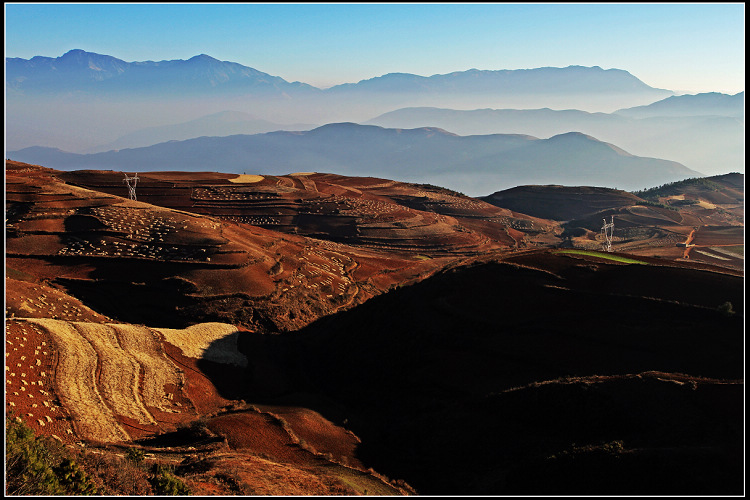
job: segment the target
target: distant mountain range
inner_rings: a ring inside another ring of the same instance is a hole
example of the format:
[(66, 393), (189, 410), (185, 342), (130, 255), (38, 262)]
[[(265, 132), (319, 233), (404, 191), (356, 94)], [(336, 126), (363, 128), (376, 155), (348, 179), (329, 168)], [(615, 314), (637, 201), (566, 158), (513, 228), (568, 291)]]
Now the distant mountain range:
[(6, 84), (9, 89), (25, 93), (34, 92), (52, 93), (65, 92), (129, 92), (142, 94), (167, 90), (171, 92), (238, 91), (253, 93), (325, 93), (331, 95), (349, 93), (510, 93), (544, 93), (553, 94), (574, 93), (644, 93), (654, 95), (670, 95), (670, 91), (650, 87), (626, 71), (617, 69), (605, 70), (599, 67), (570, 66), (565, 68), (545, 68), (491, 71), (474, 69), (427, 77), (404, 73), (393, 73), (353, 83), (339, 85), (323, 90), (301, 82), (290, 83), (283, 79), (237, 63), (221, 61), (204, 54), (185, 60), (126, 62), (111, 56), (74, 49), (56, 58), (37, 56), (30, 59), (6, 58)]
[(565, 93), (616, 92), (650, 92), (668, 94), (670, 91), (650, 87), (626, 71), (617, 69), (605, 70), (599, 67), (570, 66), (565, 68), (546, 67), (542, 68), (511, 70), (482, 70), (474, 69), (427, 77), (404, 73), (394, 73), (361, 81), (355, 84), (338, 85), (330, 88), (328, 92), (364, 92), (371, 91), (400, 93), (405, 92), (489, 93), (500, 92), (555, 94)]
[[(673, 94), (671, 91), (652, 88), (625, 70), (578, 66), (508, 70), (469, 70), (429, 76), (401, 73), (393, 73), (322, 89), (300, 82), (292, 82), (234, 62), (221, 61), (204, 54), (185, 60), (127, 62), (115, 57), (75, 49), (58, 57), (6, 58), (6, 143), (9, 150), (41, 145), (77, 152), (100, 151), (107, 146), (122, 147), (144, 146), (141, 142), (120, 142), (120, 138), (147, 128), (184, 123), (227, 110), (246, 113), (257, 119), (279, 124), (317, 124), (364, 121), (397, 108), (427, 106), (458, 109), (493, 108), (534, 108), (575, 109), (610, 112), (627, 107), (648, 104)], [(219, 135), (221, 128), (216, 132), (203, 132), (199, 135)], [(245, 133), (266, 131), (256, 129), (235, 131)], [(170, 139), (188, 138), (179, 134)]]
[(163, 143), (148, 147), (83, 155), (47, 148), (34, 147), (6, 153), (11, 159), (61, 169), (107, 169), (128, 171), (155, 170), (219, 171), (240, 173), (283, 174), (299, 171), (335, 172), (344, 175), (387, 177), (401, 181), (427, 183), (450, 188), (471, 195), (482, 195), (520, 185), (541, 184), (590, 185), (632, 190), (703, 175), (676, 162), (658, 159), (633, 156), (617, 147), (580, 133), (568, 133), (544, 139), (523, 135), (498, 134), (477, 136), (460, 136), (437, 128), (393, 129), (349, 123), (328, 124), (309, 131), (272, 133), (201, 138)]
[(145, 95), (164, 92), (201, 93), (219, 90), (235, 92), (239, 91), (266, 94), (281, 94), (285, 92), (307, 92), (320, 90), (309, 85), (297, 82), (291, 83), (283, 79), (236, 63), (221, 61), (203, 54), (184, 60), (126, 62), (111, 56), (98, 54), (77, 49), (69, 51), (57, 58), (37, 56), (27, 60), (20, 58), (6, 58), (6, 85), (9, 90), (25, 93), (57, 94), (69, 92), (92, 93), (134, 93)]
[[(394, 128), (438, 127), (462, 135), (505, 133), (525, 134), (544, 138), (572, 131), (577, 131), (617, 145), (636, 155), (671, 159), (684, 164), (690, 168), (709, 174), (716, 174), (744, 170), (744, 92), (732, 96), (715, 93), (670, 97), (643, 108), (624, 109), (614, 113), (591, 113), (578, 110), (524, 109), (485, 109), (465, 110), (425, 107), (402, 108), (384, 114), (363, 123)], [(658, 111), (664, 112), (663, 116), (655, 115)]]
[(727, 116), (740, 118), (744, 119), (744, 91), (733, 95), (724, 94), (715, 92), (688, 95), (672, 96), (648, 105), (629, 108), (616, 111), (616, 114), (634, 118), (644, 118), (660, 116), (678, 117), (704, 115)]

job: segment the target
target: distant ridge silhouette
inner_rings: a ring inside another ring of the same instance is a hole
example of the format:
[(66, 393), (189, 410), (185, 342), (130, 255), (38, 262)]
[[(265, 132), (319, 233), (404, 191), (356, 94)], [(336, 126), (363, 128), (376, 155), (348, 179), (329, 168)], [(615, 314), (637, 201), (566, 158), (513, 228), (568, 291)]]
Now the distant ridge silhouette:
[(676, 162), (634, 156), (615, 146), (578, 132), (573, 132), (542, 139), (526, 135), (504, 134), (460, 136), (438, 128), (394, 129), (348, 123), (333, 123), (307, 131), (286, 132), (280, 131), (261, 134), (208, 137), (162, 143), (148, 147), (84, 155), (43, 148), (31, 148), (8, 152), (11, 159), (62, 169), (132, 169), (135, 164), (142, 169), (203, 171), (209, 169), (240, 173), (250, 170), (264, 174), (285, 174), (298, 171), (330, 172), (345, 175), (385, 177), (400, 181), (429, 183), (474, 195), (483, 195), (502, 189), (527, 184), (593, 185), (632, 190), (702, 175)]

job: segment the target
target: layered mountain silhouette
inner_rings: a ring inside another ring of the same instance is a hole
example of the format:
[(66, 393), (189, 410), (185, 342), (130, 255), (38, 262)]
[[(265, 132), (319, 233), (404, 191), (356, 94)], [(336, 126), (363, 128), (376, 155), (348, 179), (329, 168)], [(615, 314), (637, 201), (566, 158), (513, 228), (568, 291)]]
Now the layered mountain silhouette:
[[(525, 134), (545, 138), (571, 131), (578, 131), (617, 145), (636, 155), (670, 159), (707, 174), (718, 174), (744, 169), (744, 92), (734, 96), (712, 93), (689, 96), (670, 97), (644, 108), (631, 108), (612, 113), (591, 113), (579, 110), (525, 109), (483, 109), (465, 110), (428, 107), (413, 107), (394, 110), (369, 120), (363, 123), (395, 128), (438, 127), (462, 135), (506, 133)], [(709, 102), (716, 102), (717, 106), (708, 106)]]
[[(205, 54), (198, 55), (186, 60), (127, 62), (111, 56), (74, 49), (56, 58), (37, 56), (30, 59), (6, 58), (6, 85), (11, 89), (24, 92), (109, 91), (147, 93), (167, 89), (171, 91), (204, 91), (210, 89), (240, 89), (250, 92), (313, 92), (322, 90), (300, 82), (290, 83), (283, 79), (237, 63), (218, 60)], [(393, 73), (355, 83), (338, 85), (325, 90), (327, 94), (374, 92), (408, 93), (419, 92), (480, 93), (589, 93), (640, 92), (655, 95), (669, 95), (670, 91), (650, 87), (626, 71), (617, 69), (605, 70), (599, 67), (570, 66), (565, 68), (545, 68), (510, 70), (482, 71), (476, 69), (426, 77), (405, 73)]]
[(83, 155), (47, 148), (29, 148), (8, 153), (14, 160), (47, 165), (57, 169), (174, 170), (204, 171), (214, 169), (236, 173), (283, 174), (298, 171), (323, 171), (349, 175), (386, 177), (401, 181), (429, 183), (476, 195), (525, 184), (597, 185), (632, 190), (702, 175), (676, 162), (634, 156), (619, 148), (584, 134), (573, 132), (542, 139), (523, 135), (496, 134), (481, 136), (459, 136), (438, 128), (394, 129), (339, 122), (300, 132), (281, 132), (223, 137), (204, 137), (183, 141), (173, 141), (148, 147)]
[(359, 122), (398, 108), (420, 106), (436, 106), (460, 109), (492, 108), (533, 108), (544, 107), (612, 112), (618, 109), (647, 104), (670, 95), (671, 91), (652, 88), (624, 70), (577, 66), (510, 70), (471, 70), (428, 76), (405, 73), (392, 73), (357, 82), (322, 89), (300, 82), (292, 82), (247, 66), (202, 54), (186, 60), (127, 62), (115, 57), (75, 49), (58, 57), (6, 58), (6, 113), (8, 150), (33, 146), (57, 147), (68, 151), (91, 152), (141, 129), (190, 121), (227, 110), (247, 113), (259, 119), (281, 124)]
[(630, 117), (642, 118), (658, 116), (687, 116), (706, 115), (727, 116), (744, 118), (744, 91), (736, 94), (731, 95), (714, 92), (689, 95), (672, 96), (648, 105), (618, 110), (617, 114)]
[(40, 93), (49, 94), (69, 92), (100, 93), (114, 92), (119, 93), (153, 94), (163, 92), (205, 92), (218, 90), (251, 92), (265, 94), (278, 94), (286, 92), (314, 91), (319, 89), (297, 82), (291, 83), (281, 78), (236, 63), (221, 61), (204, 54), (198, 55), (186, 60), (127, 62), (111, 56), (98, 54), (76, 49), (56, 58), (37, 56), (27, 60), (20, 58), (6, 58), (6, 85), (10, 89), (24, 93)]

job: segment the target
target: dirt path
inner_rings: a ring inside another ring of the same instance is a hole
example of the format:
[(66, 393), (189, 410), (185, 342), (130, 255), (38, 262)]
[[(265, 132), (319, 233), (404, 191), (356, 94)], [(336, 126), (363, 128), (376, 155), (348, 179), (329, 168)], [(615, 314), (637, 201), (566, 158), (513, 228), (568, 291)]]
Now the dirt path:
[(692, 247), (688, 245), (690, 245), (694, 238), (696, 230), (694, 228), (687, 237), (685, 243), (684, 241), (685, 249), (685, 250), (683, 254), (683, 258), (685, 259), (689, 259), (689, 254)]

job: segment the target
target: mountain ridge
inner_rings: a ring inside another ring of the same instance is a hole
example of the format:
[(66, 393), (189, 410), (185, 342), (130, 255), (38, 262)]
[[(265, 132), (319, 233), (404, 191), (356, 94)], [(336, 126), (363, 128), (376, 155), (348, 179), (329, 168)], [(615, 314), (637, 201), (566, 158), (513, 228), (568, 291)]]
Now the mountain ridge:
[[(427, 77), (406, 73), (394, 73), (359, 82), (321, 89), (303, 82), (293, 82), (235, 62), (221, 61), (204, 53), (187, 59), (127, 62), (115, 57), (74, 49), (59, 57), (6, 58), (6, 88), (7, 148), (13, 150), (35, 145), (59, 147), (67, 151), (87, 152), (145, 127), (166, 125), (170, 122), (188, 121), (227, 109), (245, 112), (274, 123), (305, 123), (318, 124), (349, 121), (360, 122), (389, 111), (407, 106), (440, 106), (461, 109), (488, 107), (526, 107), (575, 108), (590, 111), (609, 111), (650, 103), (674, 92), (652, 88), (626, 71), (577, 66), (516, 70), (468, 70)], [(216, 135), (207, 130), (203, 135)]]
[(702, 175), (676, 162), (634, 156), (619, 148), (578, 132), (566, 133), (547, 139), (515, 134), (497, 134), (482, 136), (461, 136), (433, 127), (413, 129), (394, 129), (350, 123), (337, 123), (322, 126), (309, 131), (283, 132), (222, 137), (207, 137), (163, 143), (147, 147), (85, 155), (36, 148), (7, 152), (12, 159), (61, 169), (82, 168), (110, 168), (118, 170), (132, 170), (134, 166), (162, 170), (204, 170), (207, 165), (221, 165), (223, 171), (239, 173), (253, 171), (269, 174), (285, 174), (291, 171), (318, 171), (391, 178), (395, 180), (440, 185), (459, 191), (480, 194), (490, 186), (496, 190), (525, 184), (572, 183), (591, 183), (627, 189), (637, 189)]
[(679, 116), (712, 115), (737, 117), (744, 118), (744, 91), (734, 94), (727, 94), (716, 92), (680, 95), (674, 95), (648, 105), (639, 106), (617, 110), (615, 114), (631, 117), (641, 118), (655, 116)]
[[(683, 164), (692, 169), (711, 175), (744, 168), (744, 118), (736, 115), (743, 115), (742, 95), (731, 96), (724, 94), (717, 97), (727, 100), (731, 97), (735, 102), (722, 110), (716, 109), (714, 115), (705, 116), (699, 107), (691, 106), (692, 100), (683, 101), (684, 116), (630, 116), (627, 112), (604, 113), (573, 109), (555, 110), (549, 108), (521, 109), (502, 108), (452, 109), (441, 107), (407, 107), (396, 109), (362, 122), (387, 127), (407, 127), (436, 126), (461, 135), (501, 133), (519, 133), (544, 138), (574, 130), (593, 136), (600, 140), (614, 144), (634, 155), (670, 159)], [(651, 105), (673, 100), (668, 98)], [(699, 100), (703, 94), (697, 94)]]
[[(186, 60), (142, 61), (127, 62), (112, 56), (88, 52), (81, 49), (73, 49), (58, 57), (35, 56), (30, 59), (16, 58), (6, 58), (6, 85), (17, 91), (34, 88), (33, 78), (44, 78), (43, 70), (56, 71), (61, 69), (72, 72), (84, 68), (91, 70), (83, 75), (99, 82), (121, 78), (135, 80), (130, 85), (140, 83), (137, 79), (128, 75), (144, 69), (170, 69), (185, 72), (190, 69), (187, 75), (207, 77), (212, 86), (226, 84), (236, 78), (250, 78), (257, 84), (266, 83), (277, 89), (318, 92), (330, 94), (375, 87), (377, 91), (412, 92), (416, 90), (461, 92), (472, 91), (518, 91), (518, 84), (523, 85), (526, 91), (586, 92), (597, 91), (640, 91), (660, 93), (672, 93), (667, 90), (650, 87), (627, 71), (613, 68), (605, 70), (598, 66), (589, 67), (572, 65), (564, 68), (547, 67), (541, 68), (509, 70), (485, 70), (471, 69), (426, 77), (409, 73), (390, 73), (357, 82), (335, 85), (324, 90), (301, 82), (289, 82), (278, 76), (273, 76), (242, 64), (220, 60), (205, 54), (196, 55)], [(408, 87), (392, 87), (398, 81), (410, 83)], [(48, 86), (36, 85), (47, 91), (53, 90)], [(124, 90), (113, 85), (109, 90)], [(606, 83), (610, 88), (596, 87)], [(195, 74), (196, 69), (202, 70), (203, 74)], [(33, 71), (22, 74), (24, 69)], [(454, 87), (461, 84), (465, 87)]]

